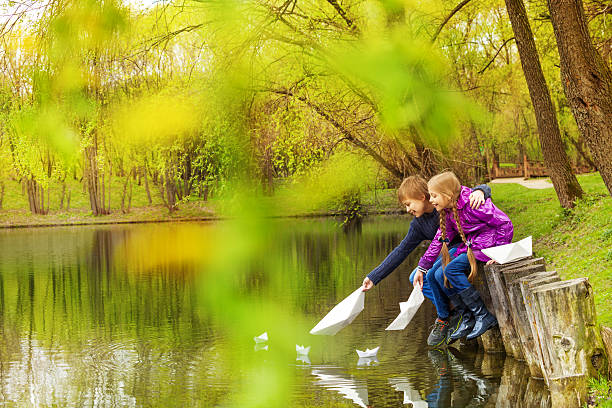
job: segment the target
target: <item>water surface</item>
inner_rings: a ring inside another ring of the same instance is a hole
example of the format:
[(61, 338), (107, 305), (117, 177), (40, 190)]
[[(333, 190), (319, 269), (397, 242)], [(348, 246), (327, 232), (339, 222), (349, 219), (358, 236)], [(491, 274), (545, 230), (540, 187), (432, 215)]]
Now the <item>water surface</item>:
[[(163, 407), (216, 406), (227, 402), (245, 374), (236, 360), (248, 355), (264, 364), (276, 353), (273, 331), (266, 349), (256, 350), (252, 337), (260, 333), (243, 333), (250, 343), (242, 349), (226, 352), (231, 343), (226, 334), (228, 322), (219, 323), (214, 312), (206, 309), (206, 281), (216, 277), (197, 263), (170, 255), (151, 266), (146, 257), (160, 258), (160, 246), (147, 247), (145, 236), (171, 241), (180, 228), (200, 229), (204, 237), (215, 237), (214, 224), (153, 224), (141, 225), (0, 230), (0, 405), (17, 407), (72, 406)], [(398, 302), (406, 300), (412, 288), (408, 276), (425, 248), (419, 248), (392, 274), (367, 294), (364, 311), (352, 324), (333, 337), (313, 337), (306, 332), (296, 335), (294, 343), (312, 346), (309, 356), (285, 361), (298, 380), (290, 388), (291, 406), (455, 407), (546, 406), (548, 397), (540, 382), (528, 379), (526, 366), (502, 355), (488, 355), (468, 350), (428, 350), (425, 342), (436, 312), (427, 300), (405, 331), (389, 332), (383, 330), (398, 314)], [(273, 298), (313, 325), (339, 301), (360, 285), (365, 275), (398, 244), (408, 228), (408, 217), (385, 217), (366, 218), (360, 227), (344, 232), (333, 219), (276, 220), (274, 233), (267, 237), (265, 261), (253, 261), (248, 277), (239, 283), (242, 291)], [(380, 347), (377, 360), (359, 361), (355, 349)], [(130, 259), (130, 240), (138, 235), (142, 253)]]

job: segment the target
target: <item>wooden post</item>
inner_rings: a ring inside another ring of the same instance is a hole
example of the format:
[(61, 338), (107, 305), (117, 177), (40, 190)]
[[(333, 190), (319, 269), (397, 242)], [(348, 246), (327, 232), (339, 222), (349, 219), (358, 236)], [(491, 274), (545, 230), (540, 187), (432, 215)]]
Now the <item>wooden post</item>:
[(599, 375), (602, 368), (607, 369), (607, 363), (603, 343), (599, 332), (596, 328), (596, 317), (593, 299), (593, 290), (586, 277), (543, 285), (533, 290), (533, 311), (535, 315), (536, 330), (541, 348), (542, 367), (545, 380), (550, 390), (553, 407), (575, 407), (584, 404), (587, 394), (587, 377)]
[(529, 179), (529, 171), (527, 158), (526, 154), (523, 154), (523, 165), (524, 179)]
[[(486, 272), (488, 267), (483, 268), (483, 264), (479, 264), (477, 276), (473, 283), (473, 285), (478, 291), (485, 305), (489, 311), (495, 315), (497, 315), (494, 303), (498, 292), (491, 292), (495, 289), (489, 282), (489, 273)], [(506, 351), (500, 329), (500, 324), (498, 318), (498, 325), (492, 328), (486, 332), (477, 339), (479, 346), (487, 353), (505, 353)]]
[(601, 334), (604, 345), (606, 349), (609, 361), (608, 370), (608, 378), (612, 378), (612, 329), (605, 326), (601, 326)]
[[(502, 272), (520, 270), (525, 268), (534, 267), (530, 272), (536, 272), (545, 267), (543, 258), (529, 258), (503, 265), (495, 264), (484, 267), (489, 294), (489, 304), (485, 300), (485, 305), (496, 316), (501, 337), (507, 353), (520, 360), (524, 359), (520, 342), (512, 319), (504, 276)], [(490, 340), (486, 338), (482, 340)]]
[(515, 326), (527, 366), (529, 367), (530, 375), (535, 378), (543, 379), (540, 356), (536, 349), (540, 346), (535, 343), (531, 327), (532, 316), (527, 307), (530, 297), (522, 294), (544, 284), (560, 281), (559, 277), (555, 271), (550, 272), (539, 272), (522, 277), (519, 277), (507, 283), (509, 300), (513, 315)]

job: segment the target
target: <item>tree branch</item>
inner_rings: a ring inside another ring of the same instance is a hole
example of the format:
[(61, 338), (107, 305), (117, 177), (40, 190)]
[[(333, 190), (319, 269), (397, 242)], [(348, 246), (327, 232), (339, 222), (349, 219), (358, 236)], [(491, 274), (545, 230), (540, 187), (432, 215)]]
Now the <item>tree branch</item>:
[(467, 4), (472, 0), (463, 0), (462, 2), (457, 5), (443, 21), (438, 28), (432, 38), (431, 43), (435, 42), (437, 38), (441, 31), (451, 18)]
[(515, 39), (515, 37), (512, 37), (508, 39), (502, 44), (493, 57), (486, 65), (483, 69), (478, 72), (478, 74), (482, 74), (494, 61), (501, 51), (510, 41)]
[(297, 99), (307, 105), (339, 131), (345, 137), (342, 139), (346, 140), (355, 146), (363, 150), (386, 169), (394, 176), (399, 179), (403, 178), (403, 173), (389, 163), (368, 145), (359, 139), (349, 130), (341, 124), (324, 110), (319, 106), (312, 103), (305, 96), (296, 95), (291, 91), (283, 89), (272, 89), (266, 91), (282, 95), (289, 96)]
[(337, 0), (327, 0), (328, 3), (334, 7), (334, 8), (337, 12), (344, 20), (349, 28), (357, 33), (359, 33), (360, 30), (348, 16), (346, 12), (340, 5)]

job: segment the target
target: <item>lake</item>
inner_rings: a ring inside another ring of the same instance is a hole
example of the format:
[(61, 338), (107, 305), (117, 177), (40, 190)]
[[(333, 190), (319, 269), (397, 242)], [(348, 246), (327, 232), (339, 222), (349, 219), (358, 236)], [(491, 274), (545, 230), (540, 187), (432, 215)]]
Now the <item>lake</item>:
[[(230, 228), (222, 226), (233, 222), (113, 225), (0, 230), (0, 405), (10, 407), (186, 407), (190, 406), (401, 407), (544, 407), (549, 399), (541, 382), (529, 378), (526, 365), (503, 355), (482, 353), (463, 347), (429, 351), (425, 342), (436, 313), (427, 299), (406, 330), (388, 332), (383, 329), (399, 314), (398, 303), (407, 299), (412, 289), (408, 277), (426, 247), (419, 248), (393, 273), (366, 294), (365, 309), (352, 324), (333, 336), (312, 336), (307, 332), (337, 303), (361, 285), (363, 278), (402, 240), (410, 221), (408, 216), (366, 217), (360, 225), (346, 230), (333, 218), (246, 221)], [(377, 358), (360, 362), (355, 349), (380, 347)], [(295, 344), (312, 347), (307, 356), (296, 355)], [(257, 345), (252, 338), (267, 331), (270, 340)]]

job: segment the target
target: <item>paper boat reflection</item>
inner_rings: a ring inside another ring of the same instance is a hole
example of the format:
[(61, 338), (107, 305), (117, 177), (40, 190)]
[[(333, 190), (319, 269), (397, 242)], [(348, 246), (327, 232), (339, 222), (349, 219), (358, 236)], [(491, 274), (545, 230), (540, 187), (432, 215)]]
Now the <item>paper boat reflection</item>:
[(380, 362), (379, 361), (376, 356), (372, 356), (374, 357), (361, 357), (358, 359), (357, 366), (369, 366), (376, 365)]
[(415, 408), (428, 408), (428, 403), (422, 399), (418, 391), (414, 389), (408, 379), (404, 377), (399, 377), (397, 378), (392, 378), (388, 379), (389, 382), (395, 390), (400, 391), (404, 393), (404, 397), (403, 404), (411, 404)]
[(312, 374), (318, 379), (313, 383), (327, 389), (335, 391), (342, 395), (343, 397), (352, 401), (360, 407), (367, 408), (369, 404), (368, 399), (368, 393), (367, 384), (362, 380), (358, 380), (344, 376), (340, 370), (341, 369), (330, 367), (319, 367), (312, 370)]

